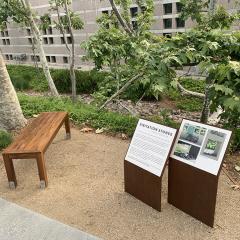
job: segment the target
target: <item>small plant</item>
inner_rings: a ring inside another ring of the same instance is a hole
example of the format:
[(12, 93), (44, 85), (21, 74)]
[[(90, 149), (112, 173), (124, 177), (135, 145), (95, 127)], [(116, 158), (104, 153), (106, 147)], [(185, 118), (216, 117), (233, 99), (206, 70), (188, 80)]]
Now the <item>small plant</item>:
[(233, 110), (231, 111), (229, 110), (221, 114), (221, 118), (224, 124), (223, 126), (228, 129), (232, 131), (232, 135), (230, 145), (230, 152), (233, 153), (239, 151), (240, 151), (240, 114), (237, 110)]
[(12, 138), (11, 134), (3, 130), (0, 130), (0, 150), (4, 149), (5, 148), (12, 142)]

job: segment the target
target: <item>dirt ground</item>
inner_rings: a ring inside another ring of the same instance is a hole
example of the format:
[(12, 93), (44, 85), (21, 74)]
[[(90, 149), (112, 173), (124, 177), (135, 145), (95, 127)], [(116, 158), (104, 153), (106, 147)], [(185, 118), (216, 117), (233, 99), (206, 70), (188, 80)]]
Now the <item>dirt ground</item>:
[(89, 133), (81, 133), (76, 129), (72, 129), (72, 140), (64, 141), (64, 130), (60, 131), (53, 143), (49, 148), (46, 154), (46, 163), (48, 171), (49, 185), (47, 189), (43, 190), (39, 189), (39, 184), (36, 161), (32, 160), (15, 160), (15, 167), (19, 185), (16, 190), (9, 190), (6, 176), (2, 161), (0, 161), (0, 197), (8, 200), (52, 218), (107, 240), (157, 240), (161, 239), (172, 240), (196, 240), (209, 239), (234, 240), (240, 239), (240, 191), (235, 191), (230, 188), (232, 184), (223, 172), (220, 177), (214, 229), (210, 228), (167, 203), (167, 171), (165, 171), (163, 182), (162, 209), (160, 213), (124, 192), (123, 161), (129, 142), (117, 138)]

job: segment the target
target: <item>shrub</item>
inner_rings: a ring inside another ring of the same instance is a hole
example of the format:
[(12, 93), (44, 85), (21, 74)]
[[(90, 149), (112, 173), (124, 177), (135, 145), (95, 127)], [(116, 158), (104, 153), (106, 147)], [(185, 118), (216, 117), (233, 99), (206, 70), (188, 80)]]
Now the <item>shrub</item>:
[[(85, 71), (77, 70), (76, 72), (75, 70), (76, 78), (76, 86), (77, 92), (78, 94), (83, 93), (92, 93), (97, 90), (98, 90), (98, 87), (100, 84), (104, 79), (107, 74), (106, 72), (98, 72), (93, 70), (91, 71)], [(52, 76), (54, 80), (55, 84), (57, 88), (60, 93), (70, 93), (71, 91), (71, 80), (69, 70), (65, 69), (56, 69), (52, 70)]]
[(14, 86), (17, 90), (26, 90), (33, 89), (33, 90), (42, 92), (48, 90), (48, 85), (44, 75), (42, 69), (37, 69), (33, 67), (29, 66), (15, 65), (7, 65), (8, 72)]
[[(27, 90), (31, 89), (35, 91), (43, 92), (48, 90), (48, 84), (46, 80), (42, 68), (36, 69), (35, 67), (18, 65), (9, 65), (7, 66), (9, 74), (14, 86), (18, 90)], [(92, 70), (93, 71), (86, 71), (76, 70), (76, 86), (78, 94), (83, 93), (92, 93), (98, 90), (100, 84), (109, 73), (105, 72), (100, 72)], [(70, 74), (68, 69), (51, 69), (51, 74), (57, 88), (60, 93), (71, 93), (71, 83)]]
[(0, 130), (0, 150), (1, 150), (7, 147), (12, 141), (12, 139), (11, 134), (3, 130)]
[(221, 118), (224, 122), (224, 127), (232, 131), (232, 136), (230, 146), (230, 152), (234, 153), (232, 152), (240, 151), (240, 112), (237, 111), (237, 109), (229, 110), (225, 110), (225, 112), (221, 114)]
[(11, 77), (11, 80), (15, 88), (16, 89), (21, 91), (25, 90), (29, 90), (30, 88), (30, 86), (31, 76), (30, 76), (26, 74), (26, 75), (19, 76), (15, 76), (15, 75)]

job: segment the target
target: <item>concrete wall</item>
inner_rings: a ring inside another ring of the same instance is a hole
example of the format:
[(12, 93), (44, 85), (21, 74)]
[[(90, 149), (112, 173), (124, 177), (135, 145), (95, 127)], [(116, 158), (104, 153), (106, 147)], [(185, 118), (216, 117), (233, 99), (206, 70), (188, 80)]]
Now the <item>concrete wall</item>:
[[(86, 40), (97, 31), (98, 27), (95, 19), (102, 15), (102, 11), (112, 11), (108, 0), (72, 0), (72, 9), (81, 15), (81, 17), (84, 22), (84, 29), (78, 31), (74, 31), (76, 43), (76, 65), (86, 67), (91, 63), (82, 62), (81, 58), (84, 54), (84, 52), (79, 45)], [(0, 47), (4, 56), (8, 63), (18, 63), (33, 64), (33, 54), (31, 40), (31, 35), (26, 28), (22, 28), (11, 22), (7, 27), (7, 31), (0, 32)], [(195, 25), (191, 20), (187, 20), (184, 27), (177, 27), (177, 19), (179, 15), (177, 8), (177, 3), (180, 0), (155, 0), (154, 18), (155, 20), (152, 26), (151, 31), (157, 34), (166, 34), (170, 35), (179, 32), (183, 32)], [(66, 58), (69, 56), (64, 44), (60, 41), (62, 36), (57, 29), (52, 28), (52, 32), (48, 30), (43, 36), (45, 42), (44, 46), (47, 57), (50, 61), (50, 65), (57, 67), (67, 67)], [(38, 16), (42, 15), (48, 11), (50, 6), (49, 5), (48, 0), (31, 0), (32, 7)], [(219, 0), (219, 3), (231, 11), (237, 11), (233, 0)], [(165, 8), (166, 3), (171, 5), (172, 11), (166, 13)], [(51, 17), (52, 23), (57, 20), (56, 13), (51, 12)], [(170, 28), (166, 28), (164, 22), (172, 22), (172, 26)], [(132, 4), (131, 7), (136, 7), (136, 4)], [(235, 29), (240, 29), (238, 24)], [(23, 60), (23, 55), (25, 56)]]

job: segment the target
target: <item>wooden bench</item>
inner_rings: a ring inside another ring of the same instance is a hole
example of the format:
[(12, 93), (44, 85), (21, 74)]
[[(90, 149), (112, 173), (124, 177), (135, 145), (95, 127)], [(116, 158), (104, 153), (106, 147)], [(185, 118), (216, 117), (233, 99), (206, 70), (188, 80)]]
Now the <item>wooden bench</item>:
[(48, 184), (47, 174), (45, 164), (44, 154), (61, 127), (65, 122), (66, 135), (66, 139), (70, 139), (71, 136), (70, 131), (70, 126), (68, 114), (67, 112), (43, 112), (27, 126), (21, 132), (16, 138), (12, 144), (3, 151), (3, 157), (4, 163), (6, 170), (10, 188), (14, 188), (17, 186), (17, 182), (13, 163), (12, 159), (23, 159), (36, 158), (37, 162), (38, 169), (40, 181), (40, 187), (45, 188)]

